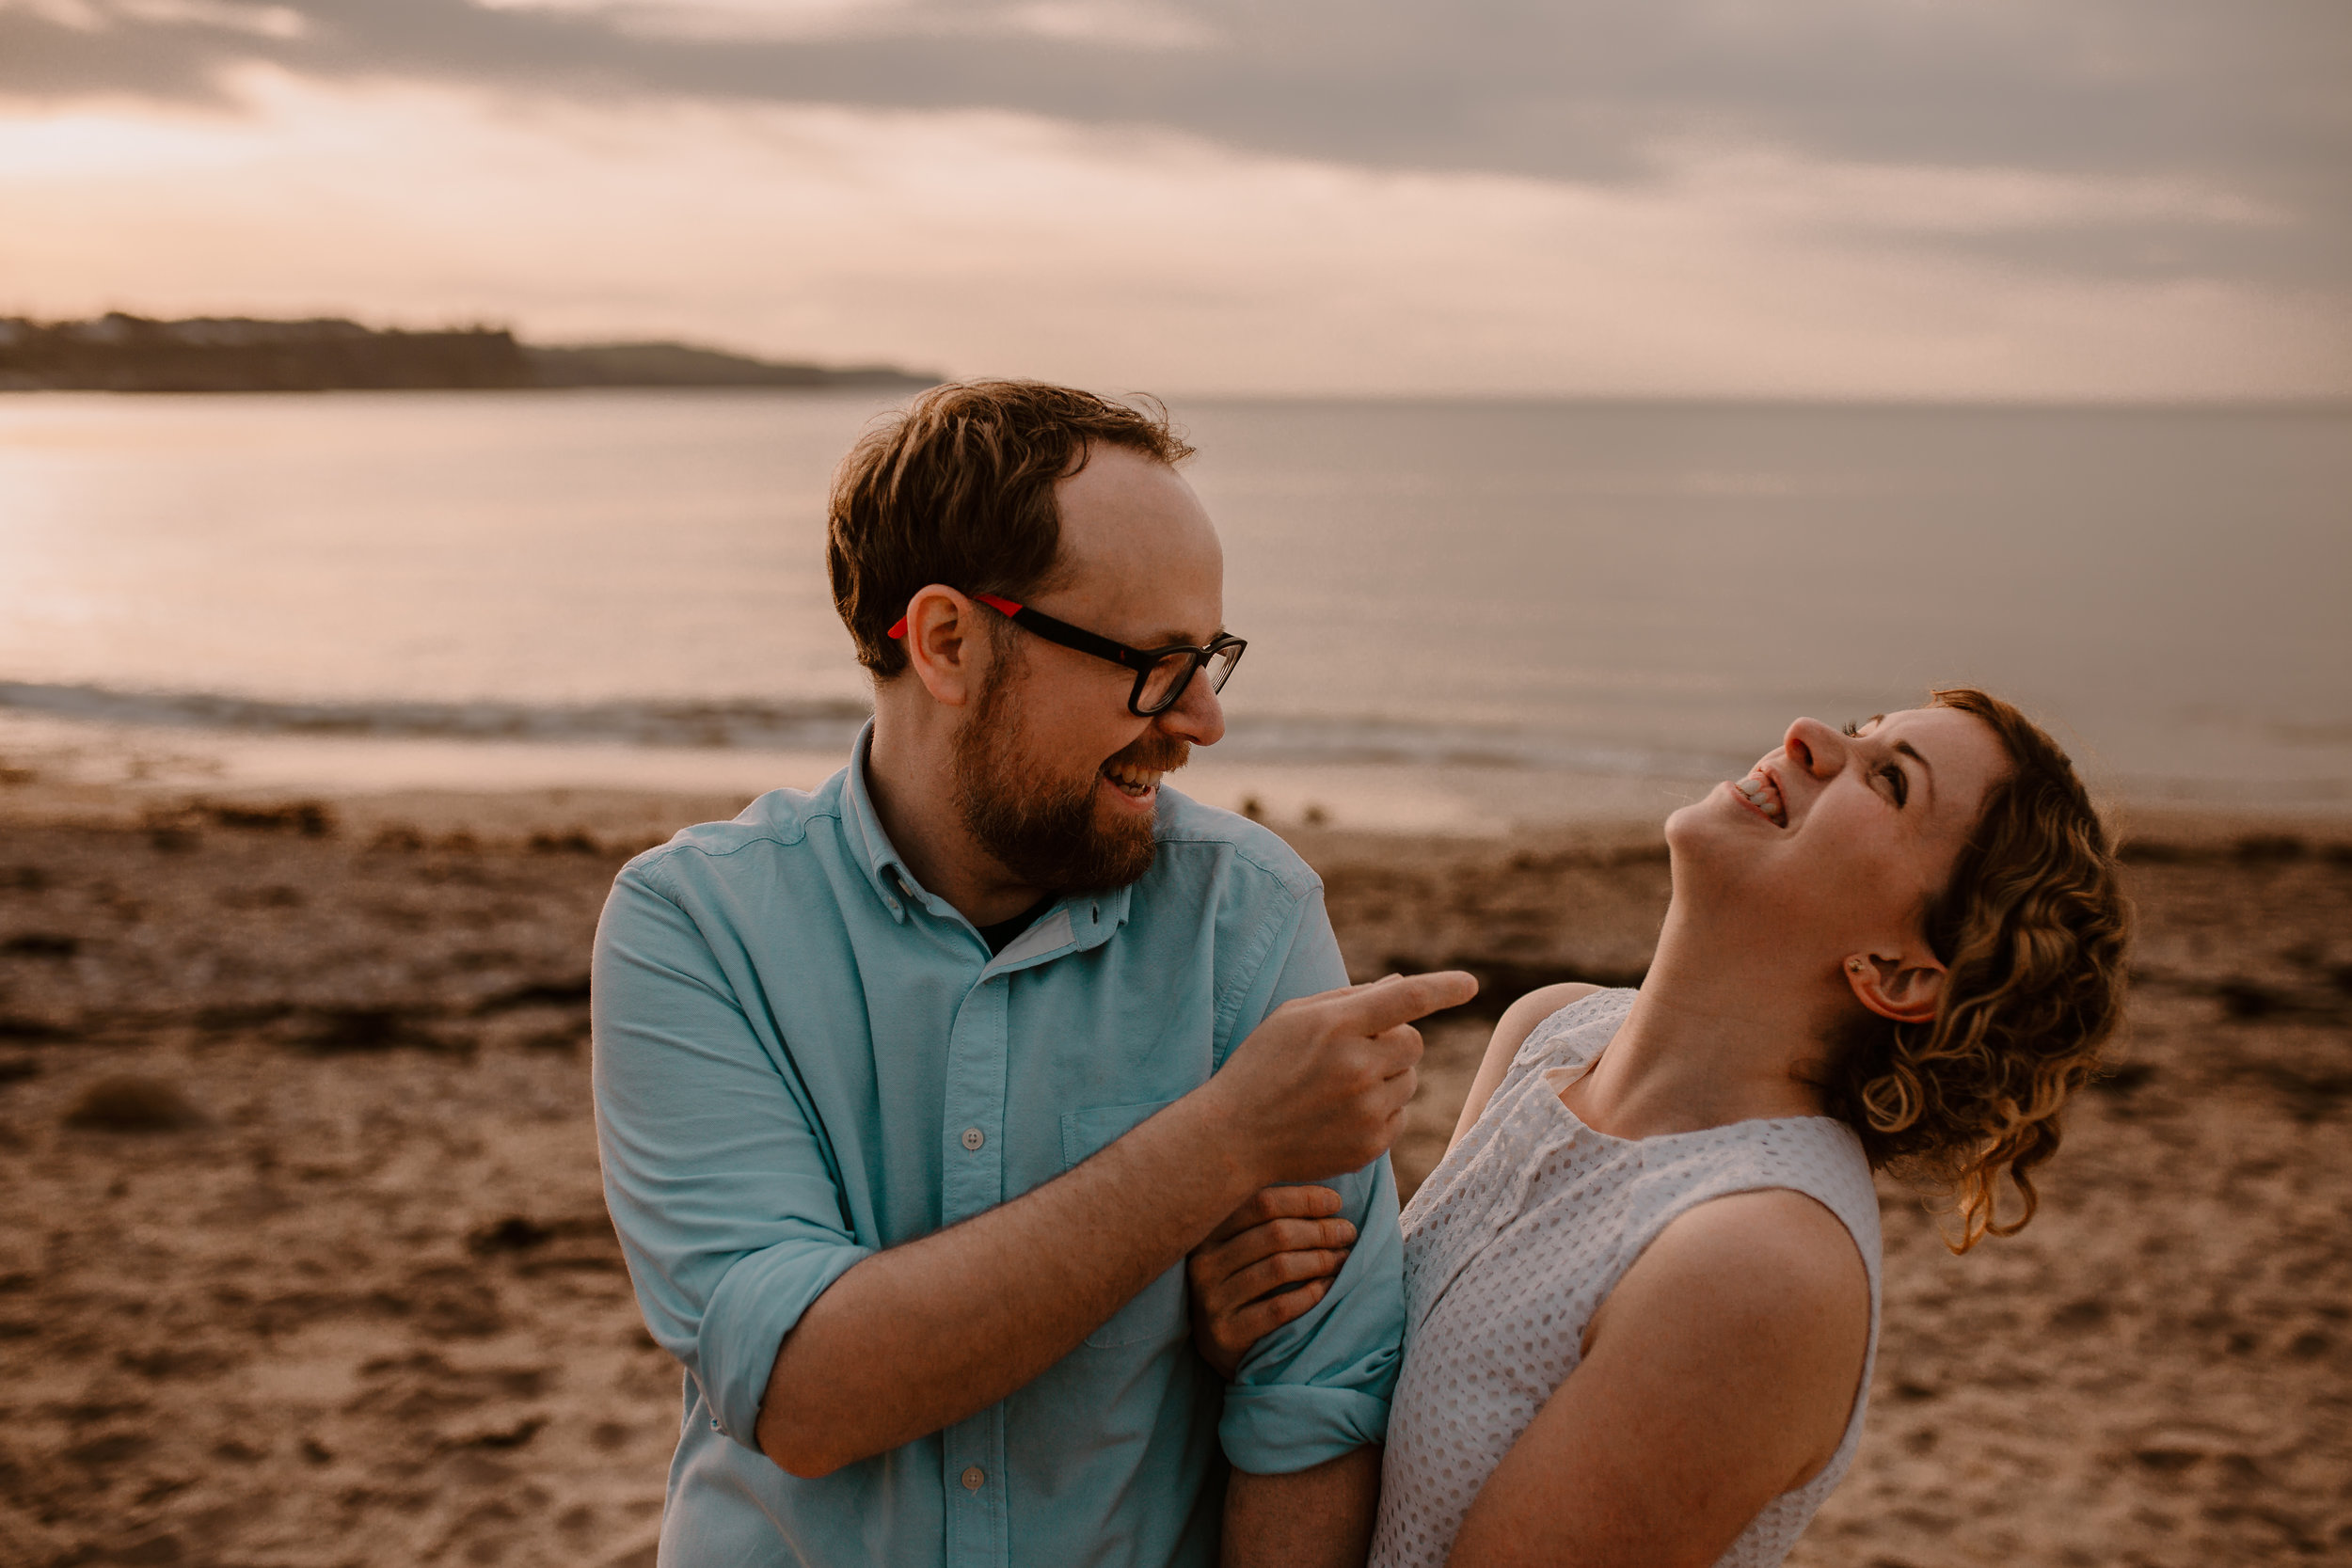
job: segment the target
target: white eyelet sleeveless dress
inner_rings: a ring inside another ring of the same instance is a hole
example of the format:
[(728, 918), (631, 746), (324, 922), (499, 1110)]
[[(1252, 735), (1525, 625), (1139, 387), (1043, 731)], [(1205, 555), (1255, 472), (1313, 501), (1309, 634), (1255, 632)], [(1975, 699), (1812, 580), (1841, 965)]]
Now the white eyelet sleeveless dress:
[(1879, 1325), (1881, 1237), (1872, 1178), (1858, 1138), (1844, 1123), (1821, 1117), (1761, 1119), (1628, 1142), (1585, 1127), (1558, 1098), (1612, 1039), (1637, 992), (1608, 990), (1554, 1013), (1530, 1034), (1479, 1120), (1431, 1174), (1403, 1215), (1407, 1320), (1404, 1362), (1391, 1410), (1371, 1568), (1436, 1568), (1444, 1561), (1480, 1488), (1551, 1394), (1578, 1365), (1585, 1328), (1623, 1275), (1669, 1223), (1699, 1203), (1748, 1190), (1790, 1189), (1816, 1198), (1848, 1227), (1866, 1265), (1871, 1293), (1870, 1341), (1860, 1388), (1839, 1448), (1817, 1478), (1772, 1499), (1718, 1560), (1719, 1568), (1761, 1568), (1780, 1562), (1850, 1465), (1860, 1437)]

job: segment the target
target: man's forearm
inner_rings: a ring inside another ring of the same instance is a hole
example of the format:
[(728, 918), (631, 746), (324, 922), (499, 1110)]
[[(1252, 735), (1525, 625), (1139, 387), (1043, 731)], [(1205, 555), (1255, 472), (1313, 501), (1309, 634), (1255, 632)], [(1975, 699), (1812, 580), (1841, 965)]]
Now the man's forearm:
[(1378, 1504), (1382, 1449), (1368, 1446), (1299, 1472), (1267, 1475), (1235, 1471), (1230, 1476), (1224, 1513), (1221, 1568), (1362, 1568), (1368, 1554)]
[(812, 1304), (784, 1341), (771, 1376), (755, 1433), (763, 1452), (797, 1476), (818, 1476), (953, 1424), (1030, 1383), (1200, 1242), (1260, 1183), (1236, 1157), (1213, 1097), (1197, 1091), (1065, 1175), (972, 1220), (860, 1261)]

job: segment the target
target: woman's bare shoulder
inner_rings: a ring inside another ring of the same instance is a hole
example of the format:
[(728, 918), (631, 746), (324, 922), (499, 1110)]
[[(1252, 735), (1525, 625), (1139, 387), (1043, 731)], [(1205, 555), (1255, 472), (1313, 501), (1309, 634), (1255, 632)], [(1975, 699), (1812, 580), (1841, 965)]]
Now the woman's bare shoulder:
[(1538, 988), (1524, 994), (1507, 1008), (1496, 1031), (1497, 1039), (1515, 1034), (1514, 1045), (1523, 1042), (1536, 1025), (1562, 1009), (1605, 989), (1596, 984), (1578, 982), (1564, 982)]
[(1564, 980), (1558, 985), (1539, 985), (1505, 1009), (1504, 1018), (1525, 1018), (1528, 1030), (1522, 1030), (1522, 1037), (1565, 1006), (1582, 1001), (1603, 989), (1581, 980)]

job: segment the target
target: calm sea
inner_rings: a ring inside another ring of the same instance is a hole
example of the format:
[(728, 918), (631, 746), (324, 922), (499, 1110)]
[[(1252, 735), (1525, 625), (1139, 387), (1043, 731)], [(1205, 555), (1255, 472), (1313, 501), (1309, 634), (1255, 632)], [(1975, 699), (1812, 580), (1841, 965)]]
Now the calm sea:
[[(1745, 767), (1798, 712), (1840, 720), (1914, 702), (1931, 683), (1981, 683), (2048, 717), (2107, 787), (2139, 797), (2341, 810), (2352, 791), (2352, 413), (1428, 404), (1193, 402), (1173, 410), (1201, 451), (1188, 470), (1228, 542), (1228, 621), (1252, 646), (1227, 696), (1234, 725), (1221, 758), (1279, 768), (1409, 767), (1502, 779), (1566, 773), (1705, 777)], [(208, 733), (825, 752), (845, 745), (866, 699), (822, 578), (822, 502), (832, 465), (879, 405), (861, 398), (752, 392), (179, 397), (14, 395), (0, 400), (0, 712)]]

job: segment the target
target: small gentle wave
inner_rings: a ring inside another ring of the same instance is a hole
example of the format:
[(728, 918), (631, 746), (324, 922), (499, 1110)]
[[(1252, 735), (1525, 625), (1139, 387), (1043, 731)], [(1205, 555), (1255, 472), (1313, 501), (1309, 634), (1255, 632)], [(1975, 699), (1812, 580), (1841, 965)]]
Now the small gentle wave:
[(1611, 745), (1536, 727), (1436, 723), (1371, 717), (1247, 717), (1231, 718), (1227, 736), (1216, 748), (1220, 759), (1269, 763), (1415, 766), (1479, 769), (1537, 769), (1633, 776), (1652, 775), (1709, 777), (1744, 771), (1747, 763), (1723, 753)]
[(200, 692), (131, 691), (87, 686), (0, 682), (0, 706), (90, 722), (287, 735), (559, 742), (606, 742), (643, 746), (799, 751), (846, 750), (871, 713), (863, 704), (822, 701), (619, 701), (568, 705), (529, 705), (507, 702), (289, 701)]
[[(287, 736), (535, 742), (783, 752), (846, 752), (872, 711), (866, 704), (837, 700), (618, 700), (565, 705), (495, 701), (297, 701), (219, 693), (108, 689), (101, 686), (0, 682), (0, 708), (91, 723)], [(1700, 752), (1675, 752), (1588, 743), (1567, 736), (1518, 727), (1423, 723), (1378, 717), (1234, 717), (1216, 752), (1220, 760), (1270, 764), (1436, 767), (1451, 768), (1544, 769), (1623, 775), (1709, 776), (1745, 766), (1733, 758)]]

